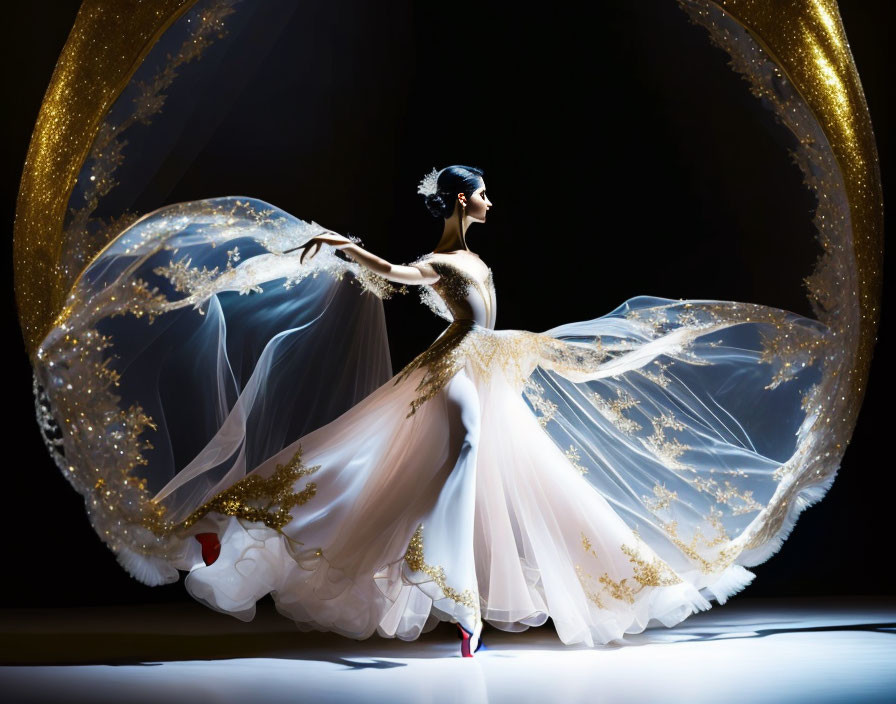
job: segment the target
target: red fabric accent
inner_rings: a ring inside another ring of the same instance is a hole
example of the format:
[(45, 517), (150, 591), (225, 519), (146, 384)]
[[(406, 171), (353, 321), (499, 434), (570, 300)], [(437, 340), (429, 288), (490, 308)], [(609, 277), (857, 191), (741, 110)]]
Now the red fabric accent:
[(201, 533), (194, 536), (201, 545), (202, 557), (206, 565), (210, 565), (214, 563), (220, 555), (221, 545), (216, 533)]

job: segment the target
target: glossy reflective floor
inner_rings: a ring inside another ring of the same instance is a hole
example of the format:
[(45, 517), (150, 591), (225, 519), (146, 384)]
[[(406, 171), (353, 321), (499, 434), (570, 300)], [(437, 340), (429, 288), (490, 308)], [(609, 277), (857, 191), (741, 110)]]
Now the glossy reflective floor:
[(735, 599), (728, 604), (694, 616), (674, 629), (652, 629), (628, 639), (628, 645), (590, 649), (564, 646), (548, 626), (517, 635), (486, 629), (485, 646), (473, 659), (460, 659), (453, 627), (445, 624), (414, 643), (376, 638), (358, 642), (327, 634), (300, 633), (266, 603), (254, 621), (247, 624), (192, 604), (115, 608), (0, 611), (0, 700), (12, 702), (228, 702), (241, 703), (382, 701), (395, 702), (694, 702), (896, 702), (896, 599), (804, 600)]

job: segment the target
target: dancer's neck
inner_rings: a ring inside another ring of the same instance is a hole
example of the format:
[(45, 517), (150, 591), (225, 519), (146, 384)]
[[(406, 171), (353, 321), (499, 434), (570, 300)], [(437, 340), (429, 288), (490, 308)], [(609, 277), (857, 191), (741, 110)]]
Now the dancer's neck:
[(433, 251), (437, 253), (460, 251), (470, 251), (466, 242), (466, 234), (469, 224), (469, 218), (462, 216), (459, 208), (456, 208), (454, 215), (446, 219), (442, 235), (437, 245)]

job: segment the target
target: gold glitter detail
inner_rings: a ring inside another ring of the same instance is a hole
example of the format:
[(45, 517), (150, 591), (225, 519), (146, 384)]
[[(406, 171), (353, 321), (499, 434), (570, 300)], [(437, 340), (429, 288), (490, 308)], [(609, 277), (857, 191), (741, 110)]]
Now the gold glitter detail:
[[(149, 462), (143, 453), (154, 446), (145, 436), (147, 430), (154, 430), (158, 427), (137, 403), (123, 409), (115, 389), (119, 382), (119, 374), (112, 366), (115, 356), (106, 356), (106, 350), (112, 346), (111, 338), (93, 329), (82, 329), (76, 334), (65, 334), (54, 344), (52, 361), (35, 369), (35, 385), (47, 399), (41, 428), (54, 430), (65, 439), (65, 443), (47, 442), (48, 451), (65, 477), (84, 498), (88, 515), (96, 532), (115, 553), (125, 547), (147, 554), (164, 555), (171, 546), (168, 540), (143, 527), (163, 519), (165, 508), (152, 502), (144, 479), (133, 474)], [(65, 387), (56, 389), (50, 380), (57, 373), (68, 380)]]
[(438, 394), (448, 381), (469, 363), (476, 373), (487, 376), (499, 372), (504, 373), (522, 391), (536, 365), (561, 372), (592, 371), (608, 356), (599, 346), (568, 343), (548, 335), (517, 330), (492, 330), (478, 325), (471, 319), (458, 319), (453, 322), (432, 345), (406, 365), (396, 376), (394, 384), (398, 384), (418, 368), (425, 370), (416, 388), (419, 394), (411, 403), (407, 417), (413, 415), (421, 405)]
[[(715, 500), (718, 503), (727, 505), (731, 510), (731, 515), (736, 516), (761, 510), (763, 508), (761, 504), (754, 499), (752, 490), (740, 490), (725, 479), (724, 484), (724, 488), (717, 487), (714, 493)], [(709, 481), (715, 483), (713, 479)]]
[[(114, 392), (120, 380), (112, 338), (97, 331), (102, 319), (129, 314), (152, 322), (166, 312), (187, 306), (198, 308), (210, 296), (225, 289), (250, 293), (270, 273), (270, 266), (285, 272), (296, 271), (283, 284), (287, 289), (306, 276), (326, 275), (338, 280), (357, 267), (327, 252), (319, 253), (310, 265), (299, 267), (295, 257), (282, 253), (321, 229), (313, 223), (305, 223), (237, 198), (220, 201), (176, 204), (156, 212), (157, 226), (126, 234), (118, 245), (127, 255), (145, 260), (166, 250), (173, 254), (169, 264), (157, 267), (155, 274), (168, 277), (180, 298), (170, 300), (140, 277), (124, 276), (95, 291), (85, 284), (70, 295), (68, 307), (38, 351), (33, 386), (39, 427), (52, 459), (86, 501), (87, 513), (96, 532), (116, 555), (128, 551), (163, 561), (175, 559), (182, 549), (183, 521), (172, 523), (164, 503), (155, 503), (138, 468), (149, 463), (144, 452), (153, 446), (147, 437), (156, 426), (138, 403), (121, 409), (122, 399)], [(170, 236), (189, 223), (192, 234), (212, 247), (231, 240), (234, 221), (258, 234), (256, 238), (269, 252), (249, 259), (241, 272), (236, 266), (242, 258), (238, 248), (229, 243), (224, 270), (192, 267), (169, 242)], [(276, 526), (285, 516), (275, 507), (266, 513), (262, 504), (238, 501), (235, 495), (203, 510), (226, 510)], [(285, 503), (311, 496), (312, 489), (307, 488)], [(195, 222), (183, 214), (197, 215)], [(263, 490), (273, 491), (271, 483)]]
[(634, 604), (636, 590), (627, 584), (629, 578), (624, 578), (618, 581), (611, 579), (607, 573), (600, 576), (598, 580), (613, 599), (621, 601), (625, 601), (630, 604)]
[[(396, 375), (396, 385), (418, 369), (425, 370), (417, 385), (418, 396), (410, 403), (409, 418), (426, 401), (436, 396), (452, 377), (468, 364), (484, 376), (502, 369), (532, 402), (543, 428), (557, 410), (541, 398), (543, 390), (528, 379), (536, 366), (570, 375), (593, 372), (611, 356), (597, 337), (590, 343), (565, 341), (549, 335), (515, 330), (490, 330), (468, 318), (458, 317), (429, 348), (416, 357)], [(625, 316), (647, 326), (656, 337), (675, 329), (684, 332), (676, 349), (668, 352), (690, 363), (704, 363), (689, 349), (695, 340), (703, 335), (741, 323), (767, 323), (770, 329), (763, 332), (767, 350), (759, 361), (774, 367), (776, 385), (792, 378), (803, 368), (817, 359), (827, 341), (815, 331), (801, 329), (792, 313), (755, 304), (728, 302), (709, 302), (697, 304), (674, 304), (649, 311), (631, 311)], [(440, 273), (439, 295), (449, 316), (467, 312), (462, 300), (469, 294), (470, 277), (450, 261), (431, 262)], [(678, 458), (688, 447), (675, 440), (668, 440), (656, 426), (654, 436), (641, 440), (671, 467), (685, 468)], [(607, 403), (593, 396), (599, 410), (626, 432), (633, 432), (641, 426), (622, 415), (622, 410), (632, 407), (637, 402), (618, 391), (617, 400)], [(672, 364), (656, 359), (650, 365), (632, 370), (651, 382), (665, 388), (673, 381), (665, 372)], [(682, 315), (689, 326), (678, 325)]]
[(316, 484), (309, 481), (301, 491), (293, 491), (294, 483), (299, 479), (317, 471), (321, 466), (305, 467), (301, 460), (303, 447), (299, 447), (287, 464), (277, 464), (273, 473), (268, 477), (250, 474), (219, 493), (190, 514), (185, 520), (178, 522), (151, 521), (144, 525), (157, 534), (171, 533), (189, 528), (208, 514), (212, 512), (263, 524), (268, 527), (279, 531), (292, 520), (290, 509), (303, 505), (316, 495)]
[(488, 301), (485, 303), (490, 321), (494, 316), (494, 310), (496, 295), (493, 272), (489, 267), (485, 283), (485, 291), (488, 295)]
[[(303, 468), (301, 464), (301, 447), (286, 466), (278, 466), (273, 477), (248, 476), (197, 509), (185, 521), (170, 521), (165, 504), (153, 501), (145, 479), (135, 475), (140, 466), (149, 464), (144, 452), (154, 446), (144, 435), (158, 427), (137, 403), (121, 409), (121, 399), (114, 391), (120, 380), (119, 372), (114, 369), (115, 355), (106, 353), (112, 346), (112, 338), (93, 329), (79, 327), (78, 332), (61, 335), (44, 354), (52, 353), (51, 361), (35, 369), (35, 386), (38, 398), (48, 397), (39, 417), (50, 454), (67, 479), (85, 499), (87, 511), (96, 532), (115, 553), (128, 549), (145, 555), (163, 558), (178, 550), (178, 534), (206, 514), (213, 511), (259, 521), (274, 528), (284, 526), (289, 508), (303, 503), (314, 495), (315, 488), (312, 483), (294, 494), (286, 484), (316, 470)], [(58, 374), (69, 381), (66, 387), (55, 389), (48, 380)], [(65, 445), (53, 441), (50, 430), (65, 437)], [(121, 300), (121, 305), (128, 307), (133, 302)]]
[[(780, 484), (765, 507), (753, 497), (753, 491), (740, 489), (729, 480), (720, 481), (711, 476), (699, 476), (695, 468), (683, 461), (683, 456), (691, 447), (670, 433), (685, 430), (685, 425), (667, 413), (651, 419), (653, 434), (637, 438), (667, 468), (681, 471), (677, 478), (712, 498), (716, 505), (703, 520), (706, 526), (715, 530), (716, 537), (708, 541), (699, 529), (688, 543), (679, 537), (675, 522), (662, 524), (671, 540), (706, 571), (716, 572), (728, 566), (746, 550), (757, 550), (746, 559), (762, 561), (780, 542), (780, 532), (787, 524), (789, 511), (798, 491), (790, 485), (806, 488), (824, 480), (837, 466), (830, 464), (833, 453), (814, 453), (812, 447), (831, 441), (826, 433), (832, 411), (822, 410), (809, 416), (811, 424), (800, 429), (800, 438), (795, 455), (771, 475)], [(682, 314), (692, 327), (674, 355), (687, 361), (695, 340), (700, 336), (743, 323), (759, 326), (760, 352), (757, 362), (771, 366), (771, 388), (790, 381), (809, 365), (820, 365), (826, 378), (801, 400), (807, 412), (823, 403), (823, 389), (837, 388), (839, 381), (837, 366), (843, 358), (835, 343), (836, 337), (799, 322), (798, 317), (786, 311), (753, 304), (730, 302), (690, 302), (668, 305), (647, 311), (631, 310), (625, 317), (643, 324), (649, 337), (678, 333)], [(728, 508), (730, 516), (758, 513), (744, 534), (734, 541), (725, 534), (720, 506)], [(666, 371), (671, 363), (655, 362), (660, 371), (640, 374), (663, 388), (672, 382)], [(642, 497), (645, 508), (654, 513), (664, 508), (665, 498)], [(709, 475), (719, 472), (732, 477), (746, 475), (742, 470), (710, 468)], [(715, 548), (723, 544), (724, 552)]]
[[(793, 378), (804, 368), (811, 365), (831, 352), (832, 338), (805, 326), (796, 315), (785, 310), (749, 303), (720, 301), (716, 302), (700, 302), (674, 303), (647, 310), (633, 310), (626, 313), (625, 317), (649, 327), (652, 338), (687, 329), (675, 355), (692, 364), (708, 364), (693, 353), (692, 347), (697, 338), (742, 323), (761, 325), (760, 332), (762, 350), (758, 361), (772, 367), (773, 381), (765, 388), (773, 388)], [(672, 381), (665, 372), (672, 364), (657, 359), (649, 366), (634, 370), (653, 383), (666, 389)], [(682, 319), (688, 320), (687, 326), (680, 323)]]
[(479, 288), (473, 278), (463, 270), (449, 263), (430, 258), (429, 263), (432, 268), (441, 277), (432, 286), (441, 296), (448, 306), (455, 318), (459, 318), (458, 311), (463, 311), (463, 307), (459, 302), (464, 301), (467, 297), (471, 288), (475, 288), (479, 293)]
[(415, 369), (424, 369), (425, 371), (416, 388), (419, 394), (411, 403), (406, 417), (413, 415), (423, 403), (436, 396), (441, 390), (460, 370), (464, 363), (462, 346), (475, 324), (471, 319), (460, 319), (452, 322), (436, 341), (404, 367), (395, 378), (394, 385), (410, 376)]
[(58, 268), (63, 248), (62, 225), (71, 192), (103, 119), (159, 37), (195, 3), (190, 0), (155, 0), (151, 2), (128, 2), (125, 10), (120, 3), (101, 0), (84, 0), (49, 83), (28, 150), (18, 196), (14, 232), (14, 249), (16, 298), (25, 340), (29, 353), (33, 354), (64, 306), (68, 288), (65, 273)]
[(811, 305), (821, 321), (832, 330), (832, 348), (815, 352), (822, 361), (822, 387), (804, 402), (816, 405), (815, 421), (805, 434), (813, 439), (799, 448), (797, 457), (774, 474), (781, 484), (749, 529), (746, 548), (753, 551), (747, 564), (758, 564), (774, 552), (795, 518), (794, 501), (808, 506), (806, 490), (817, 486), (826, 487), (832, 480), (852, 434), (865, 389), (877, 329), (882, 284), (883, 206), (878, 156), (868, 110), (837, 7), (833, 0), (800, 0), (783, 4), (769, 0), (678, 0), (693, 22), (706, 27), (713, 42), (729, 54), (732, 68), (748, 80), (752, 93), (769, 104), (780, 122), (796, 136), (798, 147), (791, 153), (818, 202), (813, 221), (823, 251), (811, 275), (805, 279)]
[[(861, 403), (877, 329), (882, 281), (883, 232), (883, 199), (877, 150), (867, 105), (836, 3), (832, 0), (802, 0), (783, 4), (768, 0), (728, 0), (721, 4), (725, 11), (743, 25), (756, 38), (806, 102), (826, 136), (842, 175), (849, 206), (861, 320), (859, 347), (847, 373), (851, 376), (852, 396), (848, 411), (852, 425)], [(827, 287), (826, 293), (836, 296), (838, 292)]]
[[(309, 277), (315, 278), (323, 273), (340, 282), (348, 272), (353, 273), (348, 282), (360, 285), (362, 291), (386, 299), (394, 293), (407, 293), (406, 286), (394, 287), (385, 279), (359, 265), (331, 256), (320, 255), (300, 266), (295, 255), (286, 254), (284, 250), (295, 249), (294, 243), (321, 229), (317, 224), (294, 220), (270, 208), (257, 209), (248, 201), (234, 199), (223, 203), (190, 202), (175, 204), (155, 213), (160, 226), (141, 231), (123, 251), (147, 259), (163, 249), (173, 252), (168, 265), (154, 267), (153, 273), (168, 279), (176, 292), (185, 295), (171, 301), (141, 278), (117, 280), (101, 291), (91, 294), (93, 305), (85, 305), (81, 288), (76, 286), (66, 307), (55, 323), (57, 327), (70, 329), (89, 324), (92, 318), (107, 314), (112, 317), (130, 312), (137, 317), (147, 316), (150, 323), (163, 313), (189, 306), (203, 315), (202, 305), (212, 295), (228, 289), (238, 290), (241, 295), (265, 292), (258, 281), (264, 279), (266, 266), (275, 269), (280, 265), (269, 260), (282, 257), (295, 262), (295, 273), (285, 277), (283, 287), (289, 289)], [(233, 223), (240, 222), (242, 228), (253, 227), (256, 240), (270, 253), (252, 258), (245, 263), (250, 267), (241, 269), (235, 266), (241, 259), (237, 246), (228, 251), (225, 268), (191, 267), (191, 256), (175, 257), (177, 251), (165, 240), (192, 218), (202, 222), (192, 226), (192, 236), (197, 239), (202, 235), (206, 244), (216, 247), (221, 237), (232, 237)], [(78, 321), (69, 320), (74, 310), (83, 311)]]
[(649, 310), (631, 310), (626, 313), (624, 317), (630, 320), (634, 320), (649, 326), (654, 334), (657, 335), (667, 332), (672, 321), (668, 316), (665, 308), (660, 307)]
[[(753, 90), (768, 97), (778, 115), (796, 115), (784, 120), (802, 145), (796, 156), (804, 173), (820, 163), (819, 176), (806, 178), (821, 202), (815, 217), (825, 253), (807, 282), (818, 317), (835, 331), (839, 346), (826, 356), (802, 346), (798, 352), (824, 359), (824, 381), (804, 402), (820, 406), (811, 434), (819, 439), (775, 475), (782, 484), (750, 533), (750, 549), (769, 544), (779, 533), (801, 491), (832, 477), (850, 437), (864, 390), (879, 312), (882, 248), (882, 203), (876, 151), (864, 99), (835, 4), (829, 0), (783, 4), (762, 0), (722, 0), (718, 3), (687, 0), (687, 5), (722, 46), (736, 56), (736, 69), (752, 74)], [(17, 209), (15, 243), (17, 300), (29, 351), (33, 352), (56, 314), (61, 311), (65, 291), (54, 290), (54, 269), (59, 263), (59, 230), (71, 187), (96, 132), (96, 124), (111, 104), (109, 90), (176, 18), (168, 13), (185, 10), (187, 3), (160, 2), (135, 6), (136, 10), (114, 20), (134, 30), (118, 32), (103, 3), (86, 0), (57, 67), (30, 146)], [(809, 113), (775, 95), (774, 84), (763, 83), (758, 73), (762, 61), (773, 61), (783, 68), (777, 75), (792, 83), (811, 108)], [(731, 16), (746, 27), (767, 56), (744, 54), (745, 41), (727, 34), (718, 17)], [(133, 406), (128, 421), (122, 420), (123, 436), (134, 441), (142, 424), (151, 428), (151, 421)], [(848, 201), (846, 210), (839, 209), (839, 186), (823, 158), (829, 142)], [(84, 413), (68, 413), (76, 404), (71, 400), (58, 415), (59, 423), (91, 423)], [(95, 468), (73, 467), (57, 457), (65, 476), (75, 477)], [(804, 119), (808, 116), (825, 131), (827, 143), (816, 140)], [(84, 426), (84, 436), (96, 433), (91, 442), (102, 437), (103, 427)], [(73, 347), (94, 330), (79, 328), (78, 337), (66, 342)], [(136, 461), (138, 443), (130, 443), (125, 454), (129, 461)], [(102, 380), (102, 371), (86, 372), (89, 384)], [(776, 370), (773, 384), (786, 382), (789, 373)], [(126, 477), (119, 485), (140, 486), (140, 478)], [(115, 64), (119, 56), (137, 57), (133, 64)], [(103, 71), (105, 61), (118, 73), (111, 78)], [(92, 47), (99, 35), (114, 38)], [(99, 417), (93, 405), (86, 410), (92, 419)], [(94, 74), (74, 61), (90, 63)], [(127, 413), (116, 407), (106, 407), (112, 413)], [(104, 498), (91, 495), (94, 507)], [(93, 21), (95, 32), (84, 36)], [(89, 90), (93, 99), (81, 102)], [(107, 100), (100, 110), (96, 100)], [(83, 483), (95, 488), (96, 480)], [(109, 464), (118, 469), (114, 456)]]
[[(763, 506), (753, 498), (753, 490), (741, 490), (726, 480), (721, 484), (712, 477), (693, 477), (679, 476), (683, 480), (698, 491), (711, 495), (717, 503), (728, 507), (732, 516), (736, 516), (761, 510)], [(747, 473), (742, 470), (724, 470), (722, 473), (732, 476), (747, 477)], [(773, 479), (781, 480), (780, 471), (787, 465), (784, 465), (773, 473)], [(710, 473), (716, 473), (711, 468)], [(692, 472), (696, 470), (688, 468)]]
[(435, 314), (449, 321), (459, 320), (468, 317), (468, 307), (465, 302), (471, 290), (475, 290), (482, 300), (485, 308), (486, 324), (491, 324), (496, 296), (492, 270), (487, 267), (487, 273), (484, 283), (480, 281), (450, 258), (439, 258), (437, 254), (430, 253), (418, 258), (411, 264), (427, 263), (440, 277), (434, 284), (420, 286), (420, 298)]
[(462, 605), (474, 610), (478, 619), (480, 612), (478, 600), (473, 592), (468, 588), (460, 592), (448, 585), (444, 567), (427, 564), (425, 560), (423, 538), (423, 526), (421, 523), (415, 531), (407, 548), (404, 558), (409, 568), (413, 571), (423, 573), (430, 577), (446, 597)]
[(412, 416), (422, 404), (435, 396), (468, 362), (479, 374), (488, 375), (500, 370), (509, 375), (514, 383), (537, 404), (542, 415), (539, 421), (544, 427), (552, 415), (551, 403), (538, 400), (541, 388), (529, 381), (529, 377), (537, 364), (556, 370), (592, 370), (607, 357), (598, 340), (594, 345), (568, 343), (548, 335), (525, 331), (507, 330), (496, 331), (478, 324), (468, 316), (468, 307), (465, 302), (472, 286), (479, 292), (491, 319), (495, 299), (493, 279), (490, 268), (485, 285), (479, 284), (473, 277), (454, 262), (427, 254), (413, 263), (428, 262), (441, 278), (430, 287), (422, 287), (421, 297), (438, 315), (451, 319), (451, 324), (430, 347), (413, 359), (396, 376), (396, 385), (418, 369), (425, 370), (417, 385), (418, 396), (412, 400), (407, 417)]
[(200, 58), (215, 39), (226, 36), (224, 20), (234, 12), (232, 5), (240, 0), (216, 0), (186, 20), (190, 25), (190, 30), (178, 49), (167, 55), (164, 65), (147, 81), (140, 80), (134, 83), (139, 92), (132, 99), (133, 110), (118, 124), (104, 120), (85, 160), (86, 168), (82, 169), (81, 174), (89, 173), (89, 178), (80, 178), (80, 184), (84, 205), (70, 210), (62, 238), (64, 244), (60, 266), (66, 278), (64, 285), (71, 286), (85, 266), (121, 232), (140, 217), (137, 213), (126, 212), (107, 221), (101, 218), (91, 218), (102, 198), (118, 185), (115, 172), (125, 159), (124, 150), (129, 141), (124, 138), (130, 128), (138, 124), (149, 125), (153, 117), (162, 110), (167, 96), (165, 92), (174, 82), (181, 67)]
[(359, 265), (358, 274), (352, 281), (358, 280), (363, 290), (368, 291), (380, 298), (385, 300), (390, 298), (396, 294), (407, 294), (409, 290), (406, 285), (397, 286), (384, 277), (363, 265)]

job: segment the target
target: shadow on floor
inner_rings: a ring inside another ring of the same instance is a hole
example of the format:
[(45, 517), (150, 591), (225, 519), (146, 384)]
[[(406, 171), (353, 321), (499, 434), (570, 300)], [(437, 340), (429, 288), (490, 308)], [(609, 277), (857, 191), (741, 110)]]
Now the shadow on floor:
[[(192, 623), (176, 610), (155, 612), (134, 610), (132, 619), (124, 612), (79, 613), (47, 610), (41, 613), (24, 615), (0, 632), (0, 665), (45, 666), (122, 665), (152, 665), (164, 662), (207, 661), (243, 658), (266, 658), (329, 662), (352, 670), (401, 668), (404, 664), (388, 660), (458, 658), (459, 649), (453, 625), (443, 624), (412, 642), (375, 636), (361, 642), (330, 633), (302, 632), (284, 626), (281, 620), (262, 618), (251, 624), (221, 622), (197, 612), (199, 619)], [(778, 635), (799, 633), (866, 632), (896, 635), (896, 621), (890, 620), (895, 610), (892, 601), (884, 611), (858, 613), (813, 611), (811, 618), (785, 609), (774, 612), (728, 609), (727, 618), (738, 614), (742, 617), (719, 619), (719, 615), (696, 615), (673, 629), (657, 628), (626, 637), (625, 642), (597, 647), (606, 650), (701, 641), (767, 638)], [(523, 633), (508, 633), (486, 626), (482, 637), (491, 656), (524, 651), (591, 649), (586, 646), (565, 646), (549, 624)]]

